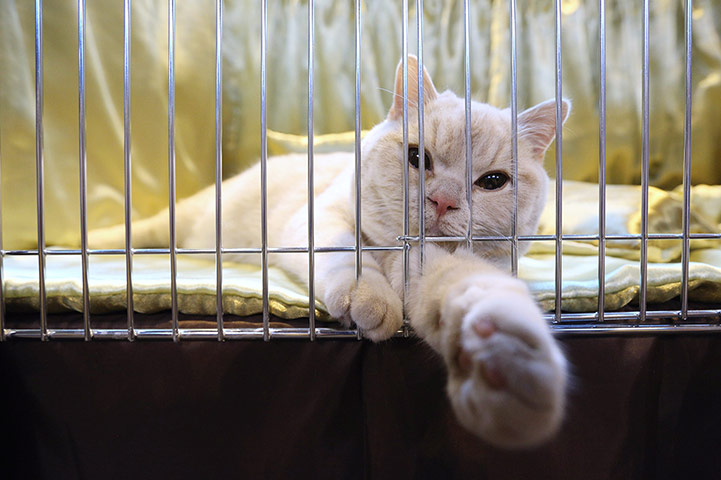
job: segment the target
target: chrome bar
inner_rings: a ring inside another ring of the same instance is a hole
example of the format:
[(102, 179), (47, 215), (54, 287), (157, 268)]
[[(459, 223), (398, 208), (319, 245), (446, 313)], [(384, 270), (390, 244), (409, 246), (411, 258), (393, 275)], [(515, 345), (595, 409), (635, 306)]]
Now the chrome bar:
[[(264, 340), (264, 330), (261, 326), (257, 328), (226, 328), (226, 340)], [(217, 338), (217, 328), (180, 328), (177, 335), (184, 340), (209, 340)], [(272, 327), (270, 333), (273, 338), (303, 340), (308, 338), (308, 328), (282, 328)], [(143, 340), (168, 340), (173, 338), (174, 333), (172, 329), (138, 328), (136, 332), (137, 338)], [(343, 339), (356, 340), (356, 330), (335, 329), (324, 327), (319, 327), (316, 334), (318, 338), (327, 339)], [(105, 340), (123, 340), (127, 339), (125, 329), (95, 329), (93, 338)], [(48, 336), (54, 339), (62, 340), (83, 338), (82, 329), (54, 329), (48, 332)], [(37, 329), (9, 329), (7, 333), (7, 339), (28, 339), (39, 338), (41, 332)]]
[[(577, 241), (596, 241), (600, 239), (600, 235), (590, 234), (566, 234), (561, 237), (562, 240)], [(555, 241), (556, 235), (518, 235), (518, 241)], [(605, 240), (638, 240), (642, 239), (642, 234), (606, 234)], [(466, 236), (427, 236), (426, 241), (446, 242), (450, 241), (459, 242), (465, 241)], [(682, 239), (684, 234), (662, 234), (648, 233), (648, 239), (653, 240), (665, 240)], [(721, 233), (690, 233), (689, 239), (721, 239)], [(509, 236), (474, 236), (473, 241), (509, 241), (513, 238)], [(404, 237), (399, 235), (398, 240), (418, 241), (418, 237), (414, 236)]]
[[(466, 242), (466, 236), (426, 236), (426, 241), (435, 242)], [(561, 237), (562, 241), (599, 241), (599, 235), (586, 235), (568, 234)], [(275, 247), (267, 249), (269, 253), (308, 253), (307, 247)], [(236, 254), (255, 254), (262, 253), (262, 248), (223, 248), (221, 253)], [(539, 241), (555, 241), (556, 235), (520, 235), (517, 240), (534, 242)], [(170, 250), (166, 248), (134, 248), (131, 253), (144, 255), (155, 254), (169, 254)], [(81, 255), (81, 249), (50, 249), (45, 251), (45, 256), (68, 255)], [(2, 250), (2, 255), (15, 256), (38, 255), (38, 249), (28, 249), (26, 250)], [(473, 242), (490, 241), (512, 241), (512, 236), (472, 236)], [(679, 240), (683, 238), (683, 234), (656, 234), (650, 233), (648, 236), (649, 240)], [(125, 249), (88, 249), (90, 255), (102, 255), (125, 254)], [(177, 248), (176, 252), (180, 254), (215, 254), (216, 249), (191, 249)], [(355, 246), (350, 247), (316, 247), (314, 252), (342, 252), (355, 251)], [(387, 246), (362, 246), (363, 251), (375, 251), (402, 250), (402, 245)], [(629, 235), (606, 235), (606, 240), (639, 240), (643, 238), (639, 233)], [(721, 239), (721, 234), (699, 234), (691, 233), (689, 239)], [(397, 241), (402, 242), (418, 242), (419, 236), (398, 236)]]
[(626, 325), (610, 325), (606, 324), (602, 325), (595, 324), (576, 326), (569, 326), (556, 324), (552, 326), (553, 332), (556, 336), (601, 336), (608, 335), (619, 336), (642, 335), (654, 335), (669, 334), (673, 335), (684, 334), (698, 334), (721, 333), (721, 327), (716, 324), (692, 324), (680, 326), (660, 325), (640, 325), (636, 324)]
[[(620, 311), (618, 312), (606, 312), (606, 318), (609, 322), (628, 321), (633, 321), (636, 326), (640, 317), (640, 311)], [(682, 314), (681, 310), (656, 310), (652, 311), (647, 311), (647, 318), (654, 320), (669, 320), (681, 318)], [(569, 324), (576, 322), (593, 321), (597, 320), (598, 316), (597, 312), (593, 313), (564, 313), (563, 316), (564, 323)], [(708, 309), (700, 310), (689, 310), (688, 314), (689, 318), (721, 317), (721, 311)], [(544, 317), (548, 320), (553, 318), (554, 314), (545, 314)], [(611, 327), (614, 326), (609, 323), (603, 325)], [(669, 326), (675, 326), (670, 324)]]
[(313, 113), (314, 83), (313, 73), (314, 67), (314, 0), (309, 0), (308, 5), (308, 126), (308, 167), (308, 226), (309, 284), (309, 338), (311, 341), (315, 340), (316, 329), (315, 306), (315, 292), (314, 221), (314, 133), (313, 129), (314, 125)]
[(640, 321), (644, 322), (646, 318), (647, 304), (648, 275), (647, 271), (648, 263), (648, 234), (649, 212), (649, 173), (650, 125), (649, 82), (649, 0), (643, 0), (643, 47), (642, 70), (642, 128), (643, 132), (642, 143), (642, 174), (641, 183), (642, 187), (641, 226), (640, 276), (639, 304), (640, 312)]
[[(222, 248), (222, 254), (258, 254), (262, 253), (262, 248)], [(138, 248), (132, 249), (132, 253), (142, 255), (169, 254), (171, 249), (165, 248)], [(266, 249), (270, 253), (308, 253), (308, 247), (274, 247)], [(355, 252), (355, 246), (340, 246), (336, 247), (315, 247), (315, 253), (344, 252)], [(125, 255), (125, 249), (88, 249), (90, 255)], [(179, 254), (215, 255), (216, 249), (183, 249), (179, 248), (175, 250)], [(404, 247), (397, 245), (393, 246), (363, 246), (362, 251), (401, 251)], [(37, 255), (37, 249), (31, 250), (3, 250), (1, 254), (9, 256), (24, 256)], [(75, 249), (73, 250), (46, 250), (46, 255), (57, 256), (79, 255), (81, 250)]]
[(130, 94), (131, 90), (130, 86), (131, 78), (130, 72), (131, 58), (131, 0), (124, 0), (124, 92), (123, 96), (124, 142), (124, 196), (125, 246), (126, 275), (127, 331), (127, 339), (131, 342), (134, 338), (134, 308), (132, 275), (133, 263), (132, 236), (132, 180), (131, 157), (131, 128), (130, 117), (131, 111)]
[(685, 86), (684, 145), (683, 172), (683, 208), (682, 271), (682, 291), (681, 295), (682, 313), (682, 319), (685, 319), (688, 311), (688, 290), (690, 246), (689, 238), (690, 226), (690, 215), (691, 159), (692, 88), (692, 40), (693, 28), (692, 24), (693, 0), (686, 0), (685, 9), (685, 51), (686, 55)]
[(361, 203), (361, 0), (355, 0), (355, 28), (354, 32), (355, 44), (355, 247), (356, 245), (355, 270), (356, 280), (359, 279), (362, 273), (362, 244)]
[[(355, 0), (355, 27), (354, 31), (355, 51), (355, 165), (355, 277), (357, 283), (362, 273), (362, 244), (361, 203), (361, 105), (360, 97), (361, 93), (361, 0)], [(358, 329), (355, 337), (360, 340), (362, 337), (362, 331)]]
[[(402, 46), (402, 60), (403, 118), (403, 198), (403, 236), (407, 238), (410, 234), (409, 191), (408, 132), (409, 125), (408, 114), (408, 6), (408, 0), (402, 0), (402, 36), (401, 40)], [(403, 311), (404, 333), (410, 334), (410, 324), (408, 318), (408, 304), (410, 285), (410, 275), (409, 271), (410, 253), (410, 245), (407, 240), (403, 240), (403, 255), (402, 259), (403, 277)]]
[(222, 68), (223, 0), (216, 0), (216, 23), (215, 94), (215, 189), (215, 211), (216, 215), (215, 236), (216, 296), (216, 307), (217, 337), (218, 341), (224, 341), (223, 294), (223, 263), (222, 252), (223, 248), (222, 225), (222, 98)]
[(555, 290), (555, 315), (554, 322), (559, 322), (561, 317), (562, 309), (562, 247), (563, 223), (562, 219), (563, 205), (562, 201), (563, 187), (562, 124), (563, 119), (562, 109), (562, 17), (561, 0), (555, 0), (555, 37), (556, 41), (555, 74), (556, 89), (555, 94), (556, 109), (555, 142), (556, 153), (555, 164), (556, 177), (555, 186), (556, 199), (555, 226), (555, 276), (554, 280)]
[[(717, 323), (695, 323), (679, 325), (663, 324), (580, 323), (576, 324), (561, 323), (551, 325), (551, 329), (555, 336), (576, 335), (646, 335), (669, 334), (698, 334), (721, 333), (721, 325)], [(260, 340), (264, 338), (264, 332), (262, 327), (256, 328), (226, 328), (226, 339), (231, 340)], [(209, 340), (217, 337), (217, 328), (181, 328), (177, 334), (184, 340)], [(316, 332), (317, 339), (338, 339), (356, 340), (356, 330), (321, 327)], [(168, 340), (173, 338), (174, 333), (172, 329), (162, 329), (145, 328), (136, 330), (137, 338), (145, 340)], [(271, 328), (273, 339), (308, 339), (308, 328)], [(82, 339), (84, 334), (82, 329), (53, 329), (48, 332), (48, 337), (59, 340)], [(94, 338), (106, 340), (126, 340), (127, 336), (125, 329), (110, 329), (104, 328), (94, 330)], [(6, 339), (39, 339), (42, 334), (39, 329), (7, 329)], [(393, 335), (397, 337), (403, 337), (404, 333), (400, 330)], [(633, 316), (627, 315), (625, 320), (634, 320)], [(713, 315), (719, 315), (714, 310)]]
[(171, 310), (173, 330), (173, 340), (177, 342), (180, 338), (178, 332), (177, 264), (176, 219), (175, 211), (176, 195), (175, 150), (175, 77), (174, 73), (175, 63), (175, 0), (168, 0), (168, 7), (168, 165), (169, 187), (169, 242), (171, 277)]
[(44, 177), (43, 128), (43, 57), (42, 0), (35, 0), (35, 109), (36, 131), (36, 187), (37, 227), (39, 290), (40, 330), (40, 338), (44, 341), (48, 340), (46, 285), (45, 280), (46, 262), (44, 206)]
[(469, 211), (469, 214), (466, 233), (466, 247), (472, 250), (473, 220), (473, 206), (472, 195), (473, 181), (472, 154), (471, 109), (470, 52), (470, 0), (464, 0), (464, 92), (465, 114), (465, 149), (466, 171), (466, 199)]
[(263, 338), (266, 342), (270, 340), (269, 311), (268, 266), (267, 210), (267, 102), (266, 93), (267, 43), (267, 0), (261, 0), (261, 40), (260, 45), (261, 55), (261, 127), (261, 239), (262, 296)]
[(605, 296), (605, 257), (606, 235), (606, 17), (605, 0), (599, 0), (600, 16), (600, 87), (599, 107), (600, 113), (599, 136), (599, 221), (598, 228), (599, 232), (598, 249), (598, 283), (599, 287), (598, 302), (598, 322), (604, 322)]
[(518, 235), (517, 231), (518, 223), (518, 129), (517, 120), (518, 122), (517, 100), (517, 21), (516, 0), (510, 0), (510, 37), (511, 59), (511, 117), (512, 149), (513, 171), (513, 199), (512, 228), (511, 235), (512, 239), (511, 260), (511, 268), (513, 276), (517, 276), (518, 268)]
[(420, 262), (420, 274), (422, 274), (425, 257), (425, 200), (426, 196), (425, 191), (425, 157), (424, 134), (424, 78), (423, 55), (423, 0), (416, 0), (417, 20), (417, 47), (418, 51), (417, 62), (417, 75), (418, 91), (417, 95), (418, 119), (419, 183), (418, 197), (419, 207), (418, 214), (419, 232)]
[(88, 240), (87, 217), (87, 165), (86, 142), (86, 94), (85, 55), (86, 7), (85, 0), (78, 0), (77, 4), (78, 8), (78, 97), (79, 140), (79, 168), (80, 212), (82, 284), (83, 317), (84, 329), (84, 339), (87, 341), (91, 340), (92, 334), (90, 326), (90, 305), (88, 275)]

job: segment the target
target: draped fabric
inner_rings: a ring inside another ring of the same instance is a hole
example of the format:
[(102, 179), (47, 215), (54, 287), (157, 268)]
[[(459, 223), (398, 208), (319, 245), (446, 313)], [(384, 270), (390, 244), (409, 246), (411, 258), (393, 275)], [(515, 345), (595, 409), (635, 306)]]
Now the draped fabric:
[[(34, 4), (26, 1), (0, 0), (0, 147), (3, 248), (31, 248), (36, 245), (36, 153)], [(78, 16), (74, 0), (43, 2), (43, 145), (46, 241), (50, 245), (79, 245)], [(600, 25), (597, 1), (562, 0), (563, 95), (575, 105), (563, 133), (564, 233), (597, 234), (598, 188), (597, 182), (599, 167)], [(641, 190), (624, 184), (640, 184), (642, 132), (642, 2), (606, 0), (606, 95), (607, 234), (639, 233)], [(123, 2), (87, 1), (86, 57), (88, 212), (89, 229), (120, 223), (124, 220), (123, 173)], [(131, 16), (130, 97), (133, 220), (144, 218), (167, 206), (169, 141), (167, 1), (133, 0)], [(650, 232), (681, 233), (685, 95), (684, 9), (682, 1), (650, 1), (650, 184)], [(215, 181), (215, 1), (200, 0), (177, 3), (175, 38), (175, 117), (173, 142), (179, 199)], [(721, 112), (721, 7), (711, 0), (695, 0), (693, 9), (691, 154), (691, 232), (721, 232), (721, 169), (719, 163)], [(222, 47), (222, 137), (223, 173), (226, 178), (256, 161), (260, 152), (260, 1), (225, 0)], [(267, 85), (268, 145), (270, 154), (306, 151), (308, 78), (307, 2), (292, 0), (268, 1)], [(355, 120), (354, 3), (326, 0), (315, 1), (314, 130), (317, 151), (352, 149)], [(383, 119), (390, 103), (395, 67), (401, 55), (401, 3), (362, 1), (361, 124), (364, 131)], [(511, 102), (509, 3), (503, 0), (476, 0), (470, 8), (471, 86), (472, 98), (505, 108)], [(552, 0), (518, 0), (518, 111), (555, 95), (555, 14)], [(424, 1), (424, 61), (438, 88), (464, 92), (463, 1)], [(579, 310), (595, 306), (597, 247), (593, 242), (564, 242), (564, 309)], [(616, 308), (633, 300), (637, 294), (639, 241), (608, 241), (607, 292)], [(650, 297), (662, 299), (679, 293), (681, 241), (656, 240), (649, 243)], [(719, 270), (718, 240), (692, 240), (691, 270), (692, 286), (700, 298), (717, 301)], [(546, 308), (551, 308), (553, 284), (544, 274), (553, 271), (553, 244), (535, 243), (521, 270)], [(49, 261), (50, 280), (60, 274), (59, 308), (77, 309), (76, 259)], [(23, 283), (36, 267), (9, 281), (8, 300), (26, 308), (37, 294)], [(257, 303), (257, 294), (245, 279), (233, 301), (244, 314)], [(215, 308), (211, 296), (181, 302), (187, 312), (208, 313)], [(285, 306), (280, 299), (274, 312), (284, 316), (300, 316), (307, 307), (295, 297)], [(555, 234), (554, 188), (539, 233)], [(409, 53), (416, 53), (416, 11), (409, 5)], [(121, 285), (105, 305), (94, 303), (99, 312), (123, 307)], [(162, 309), (169, 297), (164, 291), (147, 298), (146, 311)], [(554, 146), (546, 157), (549, 174), (555, 172)], [(290, 283), (278, 276), (278, 298)], [(147, 281), (164, 279), (154, 277), (150, 259)], [(102, 281), (96, 296), (104, 296)], [(240, 268), (240, 275), (256, 275)]]
[[(35, 166), (34, 2), (0, 0), (0, 147), (4, 246), (8, 248), (32, 247), (36, 241)], [(47, 239), (50, 244), (79, 243), (77, 17), (75, 0), (44, 2), (43, 21), (45, 203)], [(123, 2), (87, 1), (86, 63), (88, 192), (90, 229), (123, 221)], [(167, 115), (168, 77), (167, 1), (133, 0), (131, 20), (131, 92), (133, 218), (144, 218), (167, 205), (168, 124)], [(177, 2), (175, 46), (175, 153), (178, 197), (184, 197), (215, 181), (215, 1)], [(641, 2), (607, 0), (607, 182), (627, 184), (641, 182)], [(596, 181), (598, 173), (599, 97), (599, 2), (584, 0), (562, 0), (563, 95), (573, 100), (574, 109), (563, 133), (564, 179)], [(226, 0), (223, 20), (223, 169), (227, 177), (257, 160), (260, 149), (260, 1)], [(659, 0), (650, 2), (651, 184), (668, 190), (682, 183), (685, 56), (682, 1)], [(283, 135), (307, 133), (307, 2), (294, 0), (268, 1), (267, 88), (270, 154), (288, 151)], [(353, 131), (355, 115), (354, 2), (315, 1), (314, 128), (318, 135)], [(721, 123), (721, 7), (711, 0), (696, 0), (693, 9), (692, 156), (691, 182), (720, 184), (718, 127)], [(362, 1), (361, 122), (365, 130), (383, 118), (390, 103), (394, 71), (401, 54), (401, 6), (400, 2)], [(502, 0), (478, 0), (470, 3), (471, 87), (473, 98), (503, 107), (510, 103), (509, 2)], [(555, 95), (554, 1), (548, 0), (518, 0), (518, 104), (520, 110)], [(424, 1), (424, 60), (439, 89), (464, 90), (463, 1)], [(409, 6), (409, 52), (416, 52), (416, 11)], [(554, 171), (555, 155), (550, 151), (547, 157), (549, 173)]]

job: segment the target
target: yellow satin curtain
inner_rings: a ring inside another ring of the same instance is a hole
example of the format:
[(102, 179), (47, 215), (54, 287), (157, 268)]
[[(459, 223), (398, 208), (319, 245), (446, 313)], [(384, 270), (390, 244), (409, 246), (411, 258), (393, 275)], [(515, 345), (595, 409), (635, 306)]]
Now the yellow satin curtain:
[[(35, 166), (34, 3), (20, 0), (0, 0), (0, 151), (4, 248), (26, 248), (36, 244)], [(45, 1), (43, 16), (45, 201), (48, 243), (76, 245), (79, 239), (77, 17), (75, 0)], [(87, 0), (87, 139), (89, 226), (94, 228), (123, 221), (123, 9), (121, 1)], [(132, 0), (132, 106), (133, 218), (146, 217), (167, 205), (168, 124), (167, 115), (167, 1)], [(178, 198), (213, 182), (215, 159), (215, 4), (214, 0), (177, 1), (175, 86), (176, 90), (175, 148)], [(611, 183), (639, 183), (641, 166), (641, 2), (607, 0), (607, 181)], [(223, 157), (226, 177), (258, 159), (260, 146), (260, 1), (230, 0), (224, 1), (223, 64)], [(564, 130), (564, 179), (596, 181), (598, 173), (599, 21), (597, 0), (562, 0), (563, 94), (574, 102), (574, 111)], [(651, 75), (651, 184), (668, 190), (677, 186), (682, 179), (685, 57), (682, 0), (650, 1)], [(303, 145), (291, 140), (307, 131), (307, 2), (292, 0), (268, 0), (268, 125), (274, 132), (269, 139), (270, 153), (280, 153)], [(315, 130), (320, 136), (354, 129), (354, 9), (352, 1), (315, 0)], [(694, 0), (693, 51), (692, 183), (721, 184), (719, 153), (721, 116), (721, 6), (713, 0)], [(369, 0), (362, 2), (362, 125), (365, 130), (383, 118), (390, 102), (395, 67), (401, 54), (401, 2)], [(509, 13), (507, 0), (471, 1), (471, 85), (474, 98), (504, 107), (510, 103)], [(520, 110), (555, 95), (554, 1), (550, 0), (518, 0), (518, 98)], [(438, 88), (463, 92), (463, 1), (424, 1), (424, 60)], [(415, 10), (410, 6), (409, 52), (415, 52)], [(555, 171), (552, 151), (547, 158), (549, 172)]]

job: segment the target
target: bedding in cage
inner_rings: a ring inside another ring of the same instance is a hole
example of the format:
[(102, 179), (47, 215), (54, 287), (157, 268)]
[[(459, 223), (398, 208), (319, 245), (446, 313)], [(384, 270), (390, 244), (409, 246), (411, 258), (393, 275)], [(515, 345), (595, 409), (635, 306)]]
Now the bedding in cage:
[[(563, 186), (560, 200), (553, 181), (537, 238), (519, 264), (519, 276), (525, 279), (545, 310), (556, 309), (556, 219), (562, 209), (561, 321), (593, 317), (599, 305), (599, 256), (605, 254), (605, 310), (638, 311), (640, 298), (643, 173), (643, 19), (641, 3), (607, 1), (606, 21), (605, 134), (600, 136), (600, 31), (598, 1), (561, 0), (562, 93), (573, 100), (574, 111), (562, 135)], [(649, 29), (650, 63), (649, 198), (646, 302), (678, 310), (673, 301), (683, 294), (684, 142), (690, 139), (689, 211), (688, 298), (707, 313), (721, 306), (721, 118), (721, 9), (711, 1), (694, 1), (690, 130), (684, 130), (686, 53), (684, 42), (684, 9), (681, 2), (651, 2)], [(37, 241), (34, 5), (2, 0), (0, 30), (0, 159), (2, 165), (3, 301), (9, 313), (39, 309)], [(43, 9), (43, 96), (44, 232), (46, 244), (66, 250), (78, 248), (80, 235), (77, 12), (75, 1), (47, 2)], [(123, 4), (88, 4), (86, 28), (87, 194), (89, 229), (124, 223)], [(167, 2), (133, 0), (131, 13), (130, 103), (132, 174), (132, 217), (135, 222), (168, 206), (168, 65)], [(216, 21), (215, 2), (178, 2), (175, 29), (175, 151), (178, 199), (190, 194), (215, 180), (215, 55)], [(222, 63), (222, 173), (226, 178), (258, 160), (260, 150), (260, 2), (223, 2)], [(268, 5), (267, 82), (268, 153), (296, 153), (303, 163), (307, 149), (307, 4), (275, 0)], [(353, 149), (355, 108), (354, 10), (351, 2), (315, 1), (314, 153)], [(366, 130), (385, 117), (396, 64), (401, 55), (401, 4), (389, 2), (362, 2), (361, 123)], [(470, 4), (470, 77), (472, 98), (503, 107), (511, 102), (510, 35), (508, 1), (484, 0)], [(517, 100), (520, 109), (554, 96), (556, 91), (554, 1), (518, 1)], [(439, 87), (464, 92), (463, 2), (426, 2), (424, 9), (424, 62)], [(178, 255), (177, 291), (179, 312), (197, 316), (216, 314), (216, 275), (213, 255)], [(171, 308), (168, 254), (133, 256), (133, 306), (138, 313), (155, 313)], [(125, 256), (90, 254), (88, 282), (92, 313), (120, 311), (127, 306)], [(81, 255), (48, 252), (45, 279), (48, 312), (83, 311)], [(255, 266), (223, 262), (223, 312), (246, 317), (262, 311), (261, 270)], [(269, 272), (270, 312), (283, 320), (308, 316), (307, 288), (272, 266)], [(606, 247), (599, 253), (599, 200), (605, 202)], [(409, 50), (414, 52), (416, 11), (410, 5)], [(548, 172), (557, 171), (554, 146), (546, 157)], [(605, 163), (606, 188), (599, 188), (600, 159)], [(316, 304), (319, 318), (327, 319), (322, 304)]]

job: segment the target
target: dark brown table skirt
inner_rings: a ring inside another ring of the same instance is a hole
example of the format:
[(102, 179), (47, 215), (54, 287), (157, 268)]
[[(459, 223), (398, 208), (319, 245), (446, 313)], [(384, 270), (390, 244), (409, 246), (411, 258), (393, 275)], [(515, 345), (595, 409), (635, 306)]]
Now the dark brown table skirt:
[(455, 422), (444, 394), (445, 370), (436, 355), (417, 339), (396, 339), (379, 345), (349, 340), (244, 342), (184, 341), (177, 344), (166, 341), (52, 341), (47, 343), (17, 340), (0, 343), (1, 431), (0, 478), (96, 479), (267, 478), (442, 478), (541, 479), (721, 478), (721, 336), (625, 337), (572, 337), (562, 339), (573, 367), (574, 378), (566, 422), (556, 440), (535, 450), (508, 453), (491, 447), (463, 431)]

